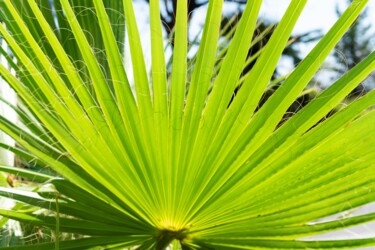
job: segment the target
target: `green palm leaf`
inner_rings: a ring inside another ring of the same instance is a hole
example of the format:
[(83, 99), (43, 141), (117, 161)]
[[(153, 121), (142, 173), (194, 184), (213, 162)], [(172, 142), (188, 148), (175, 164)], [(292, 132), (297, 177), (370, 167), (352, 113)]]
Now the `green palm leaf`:
[[(206, 20), (198, 52), (193, 61), (192, 76), (188, 76), (187, 1), (178, 1), (171, 75), (168, 79), (158, 0), (150, 1), (150, 15), (152, 67), (148, 76), (132, 1), (118, 1), (53, 1), (54, 15), (47, 1), (20, 1), (0, 0), (1, 18), (5, 24), (0, 26), (0, 33), (12, 50), (12, 56), (1, 50), (16, 72), (16, 77), (0, 64), (0, 74), (18, 94), (21, 102), (17, 107), (10, 105), (20, 117), (21, 124), (15, 124), (0, 116), (0, 129), (15, 139), (19, 146), (0, 145), (27, 161), (51, 170), (40, 174), (37, 170), (0, 166), (0, 171), (16, 174), (34, 182), (37, 186), (27, 191), (16, 188), (0, 188), (0, 195), (28, 205), (33, 209), (0, 210), (0, 215), (23, 222), (49, 228), (56, 233), (55, 242), (14, 248), (45, 249), (93, 249), (102, 245), (107, 249), (122, 249), (135, 246), (139, 249), (164, 249), (168, 247), (188, 249), (335, 249), (375, 245), (374, 239), (306, 241), (302, 237), (333, 231), (374, 220), (374, 213), (320, 223), (313, 221), (375, 201), (374, 185), (375, 111), (375, 92), (371, 91), (324, 121), (320, 122), (335, 106), (375, 69), (375, 51), (282, 125), (280, 121), (289, 107), (301, 93), (332, 50), (366, 5), (367, 0), (355, 0), (334, 26), (259, 110), (257, 106), (270, 81), (283, 50), (287, 46), (292, 29), (308, 0), (293, 0), (267, 45), (261, 51), (255, 65), (245, 78), (241, 78), (262, 1), (249, 1), (227, 47), (219, 43), (222, 0), (209, 1)], [(124, 66), (124, 17), (129, 41), (134, 83), (130, 82)], [(82, 238), (63, 241), (58, 240), (60, 232), (80, 234)], [(217, 47), (226, 55), (218, 67), (217, 62)], [(239, 84), (243, 86), (231, 102), (233, 91)], [(185, 93), (190, 78), (187, 97)]]

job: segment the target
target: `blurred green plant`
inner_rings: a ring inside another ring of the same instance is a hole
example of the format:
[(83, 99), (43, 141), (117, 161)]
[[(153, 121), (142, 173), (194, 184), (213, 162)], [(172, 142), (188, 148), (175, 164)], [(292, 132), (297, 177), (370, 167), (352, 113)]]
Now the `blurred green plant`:
[[(341, 100), (375, 69), (375, 51), (371, 54), (284, 123), (280, 124), (287, 110), (301, 93), (345, 32), (357, 18), (368, 1), (354, 0), (336, 23), (260, 108), (259, 103), (271, 80), (279, 59), (288, 43), (293, 28), (308, 0), (292, 0), (285, 14), (248, 74), (241, 79), (262, 1), (258, 0), (248, 2), (218, 71), (215, 71), (223, 0), (209, 1), (206, 20), (192, 72), (187, 96), (187, 0), (178, 1), (171, 75), (167, 74), (158, 0), (150, 0), (150, 20), (152, 59), (152, 73), (148, 77), (131, 0), (123, 0), (121, 8), (125, 17), (134, 77), (134, 90), (124, 66), (122, 44), (116, 32), (116, 20), (111, 19), (106, 3), (121, 2), (94, 0), (85, 23), (97, 25), (95, 36), (83, 29), (82, 11), (76, 11), (70, 0), (53, 1), (65, 26), (57, 24), (55, 19), (44, 12), (43, 1), (20, 1), (0, 0), (1, 17), (5, 24), (0, 26), (0, 33), (7, 42), (18, 63), (14, 63), (9, 55), (3, 51), (17, 73), (16, 77), (0, 64), (0, 75), (13, 87), (21, 100), (19, 107), (13, 107), (21, 117), (22, 125), (15, 124), (0, 116), (0, 129), (15, 139), (21, 147), (2, 146), (28, 161), (54, 170), (45, 172), (0, 165), (0, 171), (14, 174), (33, 181), (35, 186), (28, 190), (0, 187), (0, 195), (28, 205), (27, 209), (12, 210), (0, 209), (0, 215), (55, 231), (54, 242), (12, 247), (8, 249), (121, 249), (132, 247), (139, 249), (180, 249), (335, 249), (375, 245), (374, 238), (349, 240), (314, 241), (300, 240), (304, 237), (332, 231), (375, 220), (375, 213), (317, 223), (318, 219), (375, 201), (375, 183), (374, 162), (375, 131), (371, 125), (375, 123), (375, 91), (370, 92), (317, 125)], [(60, 35), (63, 29), (71, 36), (72, 47), (65, 44), (66, 36)], [(78, 234), (82, 237), (63, 239), (62, 233)], [(243, 86), (233, 99), (232, 93), (241, 80)], [(98, 43), (102, 49), (97, 53)]]
[[(76, 42), (66, 19), (59, 1), (45, 1), (36, 1), (44, 16), (53, 30), (65, 51), (69, 56), (84, 82), (87, 86), (88, 91), (92, 91), (91, 85), (86, 68)], [(75, 13), (78, 14), (77, 18), (91, 46), (95, 52), (95, 55), (103, 70), (108, 78), (108, 85), (113, 88), (104, 51), (105, 49), (99, 26), (95, 15), (93, 2), (90, 0), (76, 0), (70, 2)], [(63, 72), (60, 63), (57, 59), (44, 35), (43, 31), (38, 26), (33, 24), (36, 20), (32, 18), (33, 14), (26, 1), (22, 0), (16, 0), (12, 2), (20, 15), (29, 27), (35, 27), (31, 31), (44, 53), (48, 53), (51, 63), (58, 71)], [(2, 246), (12, 245), (22, 242), (29, 244), (35, 242), (45, 242), (50, 241), (53, 233), (48, 228), (34, 227), (26, 222), (22, 227), (25, 239), (23, 242), (18, 235), (16, 238), (13, 233), (14, 230), (5, 224), (2, 239), (4, 239)], [(105, 0), (104, 2), (107, 13), (111, 21), (113, 31), (116, 36), (119, 50), (122, 54), (124, 51), (125, 27), (125, 21), (123, 13), (123, 6), (121, 1), (111, 1)], [(58, 174), (44, 164), (40, 166), (32, 160), (26, 159), (21, 156), (16, 159), (15, 165), (19, 167), (25, 168), (40, 172), (52, 172)], [(9, 106), (17, 112), (18, 116), (22, 123), (29, 123), (28, 127), (34, 127), (28, 117), (24, 114), (28, 108), (24, 106), (22, 98), (19, 100), (18, 107), (14, 107), (9, 101), (2, 98), (1, 105), (5, 106)], [(31, 179), (24, 181), (14, 175), (9, 175), (7, 179), (8, 183), (22, 189), (29, 188)], [(13, 53), (6, 51), (1, 47), (1, 51), (4, 56), (8, 56), (8, 63), (15, 66)], [(22, 35), (18, 34), (15, 37), (20, 45), (27, 53), (27, 47), (23, 45)], [(9, 20), (5, 8), (0, 18), (5, 23)], [(48, 132), (44, 131), (41, 136), (45, 137)], [(17, 73), (17, 77), (22, 78), (22, 74)], [(74, 91), (71, 86), (68, 86), (73, 93)], [(7, 144), (1, 146), (7, 148)], [(63, 73), (60, 77), (64, 77)]]

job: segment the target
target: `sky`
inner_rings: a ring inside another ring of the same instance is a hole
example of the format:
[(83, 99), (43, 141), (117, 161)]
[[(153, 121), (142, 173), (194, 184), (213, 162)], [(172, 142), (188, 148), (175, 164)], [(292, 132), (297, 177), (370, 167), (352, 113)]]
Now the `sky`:
[[(293, 31), (295, 35), (309, 31), (319, 29), (325, 34), (338, 18), (335, 12), (336, 5), (340, 3), (342, 7), (346, 0), (309, 0)], [(147, 58), (150, 53), (149, 34), (149, 30), (148, 26), (149, 18), (147, 14), (149, 10), (147, 5), (144, 0), (138, 0), (135, 6), (136, 13), (142, 13), (142, 15), (137, 15), (139, 27), (141, 31), (143, 46), (146, 57), (146, 65), (150, 62)], [(281, 19), (291, 0), (264, 0), (260, 13), (260, 17), (277, 22)], [(192, 33), (201, 29), (205, 19), (206, 8), (202, 7), (192, 13), (193, 17), (191, 21)], [(375, 35), (375, 0), (369, 0), (368, 9), (369, 7), (367, 20), (373, 24), (373, 30)], [(314, 44), (301, 44), (299, 48), (301, 54), (304, 56), (314, 47)], [(290, 62), (285, 61), (280, 64), (285, 65), (284, 72), (282, 68), (280, 73), (288, 73), (293, 66)], [(228, 12), (235, 11), (238, 5), (234, 4), (226, 3), (224, 10)], [(319, 72), (326, 78), (323, 67)], [(190, 37), (195, 37), (191, 33)]]
[[(295, 28), (294, 32), (295, 34), (309, 30), (320, 29), (326, 32), (334, 23), (338, 19), (335, 13), (336, 5), (344, 6), (345, 0), (309, 0)], [(288, 6), (291, 0), (264, 0), (260, 13), (264, 17), (271, 20), (276, 21), (280, 20)], [(373, 23), (375, 28), (375, 0), (369, 0), (368, 6), (369, 10), (369, 13), (374, 13), (373, 15), (369, 14), (368, 17), (369, 21)], [(237, 4), (230, 4), (226, 6), (226, 9), (235, 10)]]
[[(319, 29), (325, 34), (338, 18), (335, 11), (338, 3), (342, 7), (346, 7), (346, 0), (309, 0), (294, 29), (293, 34), (298, 34), (313, 30)], [(281, 19), (291, 0), (264, 0), (260, 13), (260, 17), (277, 22)], [(203, 25), (206, 8), (199, 8), (196, 12), (192, 21), (192, 26), (198, 30)], [(368, 7), (368, 15), (367, 20), (373, 24), (373, 30), (375, 35), (375, 0), (369, 0)], [(238, 5), (234, 3), (227, 3), (224, 8), (224, 11), (231, 12), (236, 11)], [(312, 46), (303, 48), (306, 55)], [(375, 43), (374, 48), (375, 50)]]
[[(310, 0), (306, 5), (305, 9), (296, 25), (294, 32), (296, 33), (301, 32), (308, 30), (321, 29), (325, 32), (332, 26), (337, 19), (335, 12), (336, 5), (345, 3), (347, 1), (339, 0)], [(272, 17), (276, 20), (279, 20), (282, 16), (291, 0), (265, 0), (261, 10), (262, 14), (268, 17)], [(375, 0), (369, 0), (368, 9), (369, 7), (369, 12), (368, 18), (373, 24), (375, 26)], [(369, 13), (374, 13), (373, 16)]]
[[(347, 1), (343, 0), (309, 0), (292, 33), (297, 34), (311, 30), (320, 29), (324, 32), (327, 32), (337, 19), (335, 12), (335, 8), (338, 3), (342, 5)], [(264, 0), (259, 16), (276, 21), (280, 20), (289, 4), (292, 0)], [(205, 8), (200, 8), (194, 13), (195, 19), (192, 24), (198, 26), (197, 28), (203, 24), (206, 10)], [(369, 8), (368, 21), (372, 23), (374, 27), (374, 33), (375, 31), (375, 0), (369, 0), (368, 7)], [(138, 0), (136, 6), (136, 13), (148, 13), (148, 7), (145, 1), (140, 1)], [(148, 21), (148, 14), (144, 15), (138, 15), (140, 23), (146, 24)], [(237, 6), (236, 4), (226, 4), (224, 9), (227, 11), (235, 10)], [(143, 30), (141, 26), (141, 30)]]
[[(325, 34), (334, 24), (338, 18), (336, 14), (336, 8), (338, 4), (343, 11), (347, 5), (347, 0), (309, 0), (296, 25), (293, 32), (295, 34), (303, 33), (307, 31), (319, 29)], [(291, 0), (265, 0), (261, 10), (261, 15), (267, 18), (272, 18), (275, 22), (281, 19), (290, 1)], [(335, 74), (330, 70), (328, 69), (330, 65), (335, 63), (333, 58), (329, 57), (326, 62), (321, 68), (317, 74), (315, 79), (323, 84), (323, 86), (328, 85), (338, 78), (340, 76)], [(369, 0), (367, 15), (367, 21), (372, 24), (373, 28), (372, 30), (375, 36), (375, 0)], [(311, 49), (315, 46), (315, 42), (310, 44), (300, 44), (298, 48), (303, 56), (306, 56)], [(281, 68), (282, 73), (288, 73), (293, 66), (290, 62), (284, 61)], [(375, 50), (375, 44), (373, 44), (373, 50)]]

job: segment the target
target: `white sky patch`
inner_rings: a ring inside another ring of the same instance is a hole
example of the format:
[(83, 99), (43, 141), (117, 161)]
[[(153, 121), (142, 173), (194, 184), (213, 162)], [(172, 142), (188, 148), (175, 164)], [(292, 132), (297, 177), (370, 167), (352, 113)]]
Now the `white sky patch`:
[[(346, 1), (344, 0), (312, 0), (307, 3), (305, 8), (294, 29), (293, 33), (295, 34), (312, 30), (316, 29), (320, 29), (324, 32), (327, 32), (337, 19), (336, 13), (335, 12), (337, 4), (344, 5)], [(261, 15), (266, 18), (271, 19), (275, 21), (279, 21), (285, 12), (291, 0), (265, 0), (261, 9)], [(368, 18), (371, 23), (375, 26), (375, 14), (370, 14), (375, 12), (375, 0), (370, 0), (368, 6), (369, 10)]]
[[(294, 34), (302, 33), (307, 31), (312, 30), (320, 29), (325, 32), (334, 24), (337, 19), (335, 12), (336, 1), (328, 0), (316, 0), (312, 1), (308, 1), (305, 8), (298, 21), (293, 31)], [(265, 0), (261, 10), (261, 15), (276, 22), (280, 20), (285, 12), (291, 0), (280, 0), (276, 1), (272, 0)]]
[[(311, 0), (306, 4), (305, 8), (295, 26), (292, 34), (296, 35), (315, 30), (321, 30), (323, 34), (327, 33), (337, 20), (336, 8), (338, 3), (342, 12), (347, 5), (347, 0)], [(277, 22), (282, 18), (291, 0), (265, 0), (262, 6), (260, 16), (265, 19)], [(338, 76), (333, 74), (330, 68), (335, 62), (332, 57), (328, 57), (324, 65), (319, 70), (315, 79), (318, 82), (328, 85), (334, 81)], [(375, 32), (375, 13), (375, 4), (375, 0), (370, 0), (368, 6), (367, 21), (373, 25), (372, 32)], [(303, 57), (304, 57), (313, 49), (317, 42), (310, 43), (304, 43), (298, 44), (298, 49)], [(279, 63), (279, 73), (286, 74), (294, 67), (290, 61), (281, 59)]]
[[(335, 11), (338, 3), (341, 6), (346, 6), (346, 0), (309, 0), (294, 29), (292, 34), (296, 35), (310, 31), (317, 30), (321, 30), (324, 35), (334, 24), (338, 18)], [(149, 22), (149, 13), (148, 4), (142, 0), (137, 0), (134, 6), (138, 24), (140, 30), (143, 50), (144, 50), (146, 64), (149, 70), (151, 64), (151, 58)], [(280, 21), (291, 1), (292, 0), (264, 0), (260, 13), (260, 18), (276, 22)], [(190, 25), (190, 38), (194, 38), (195, 34), (202, 29), (205, 20), (206, 12), (206, 7), (202, 7), (191, 13), (192, 17)], [(374, 32), (375, 32), (375, 13), (375, 0), (370, 0), (368, 6), (368, 22), (372, 23)], [(309, 53), (316, 43), (300, 44), (298, 48), (304, 58)], [(280, 64), (284, 66), (280, 68), (281, 73), (287, 73), (295, 66), (286, 60), (281, 59)], [(225, 3), (223, 10), (226, 13), (236, 12), (238, 5), (233, 3)], [(127, 70), (130, 79), (132, 79), (131, 64), (129, 61), (130, 57), (129, 52), (126, 54)], [(327, 80), (331, 76), (326, 76), (325, 72), (331, 71), (322, 67), (318, 74)], [(328, 59), (328, 64), (330, 63)]]

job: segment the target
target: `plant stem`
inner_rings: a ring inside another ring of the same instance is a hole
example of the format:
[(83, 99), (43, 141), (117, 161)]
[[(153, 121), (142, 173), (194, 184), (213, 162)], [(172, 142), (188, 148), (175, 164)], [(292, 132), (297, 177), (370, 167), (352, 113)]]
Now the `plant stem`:
[(59, 228), (60, 224), (59, 215), (59, 209), (58, 198), (58, 194), (57, 192), (55, 196), (56, 208), (56, 220), (55, 237), (55, 250), (59, 250), (59, 245), (60, 235)]
[(180, 245), (180, 241), (175, 239), (175, 240), (172, 241), (171, 248), (173, 250), (180, 250), (181, 249)]

